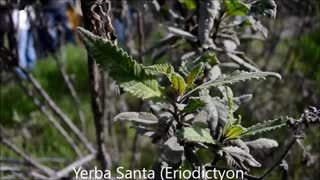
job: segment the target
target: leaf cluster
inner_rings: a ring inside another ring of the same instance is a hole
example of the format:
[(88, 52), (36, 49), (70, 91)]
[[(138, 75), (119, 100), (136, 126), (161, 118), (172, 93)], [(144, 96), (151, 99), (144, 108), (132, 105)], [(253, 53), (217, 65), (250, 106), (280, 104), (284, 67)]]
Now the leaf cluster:
[[(240, 71), (238, 70), (231, 74), (222, 74), (217, 77), (196, 85), (195, 82), (202, 79), (204, 75), (204, 68), (205, 64), (218, 64), (213, 53), (206, 53), (198, 59), (194, 59), (193, 64), (183, 64), (180, 71), (175, 71), (174, 67), (168, 64), (156, 64), (151, 66), (147, 66), (140, 64), (120, 48), (115, 45), (111, 42), (95, 35), (79, 27), (78, 31), (81, 38), (85, 45), (90, 56), (95, 59), (101, 69), (105, 69), (124, 91), (142, 99), (149, 99), (154, 103), (151, 107), (153, 113), (145, 112), (124, 112), (117, 115), (113, 121), (129, 121), (139, 134), (150, 137), (153, 142), (157, 142), (163, 145), (163, 150), (162, 159), (174, 164), (179, 163), (182, 158), (185, 147), (190, 146), (197, 149), (205, 148), (224, 157), (229, 166), (248, 170), (247, 166), (254, 167), (260, 167), (260, 165), (249, 153), (249, 147), (254, 149), (269, 148), (276, 147), (277, 143), (273, 140), (263, 138), (252, 142), (244, 142), (242, 138), (278, 128), (282, 127), (286, 122), (282, 119), (278, 119), (264, 122), (246, 128), (241, 125), (241, 117), (235, 118), (234, 114), (241, 104), (248, 102), (253, 95), (243, 95), (235, 98), (231, 89), (227, 86), (232, 84), (254, 79), (264, 79), (269, 76), (280, 78), (279, 74), (271, 72), (264, 72), (260, 71), (254, 72)], [(218, 89), (222, 94), (219, 96), (213, 96), (209, 91), (214, 88)], [(162, 86), (160, 80), (165, 78), (171, 83), (167, 86)], [(176, 158), (171, 158), (174, 153)]]

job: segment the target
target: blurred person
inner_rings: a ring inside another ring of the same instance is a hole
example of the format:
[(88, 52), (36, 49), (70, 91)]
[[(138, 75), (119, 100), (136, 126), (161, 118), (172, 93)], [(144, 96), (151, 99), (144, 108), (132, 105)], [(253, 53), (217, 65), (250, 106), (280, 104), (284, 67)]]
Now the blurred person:
[(70, 1), (60, 0), (41, 0), (42, 11), (43, 11), (46, 21), (47, 25), (47, 29), (52, 41), (54, 50), (58, 49), (60, 42), (60, 38), (56, 27), (59, 23), (61, 25), (64, 31), (64, 35), (65, 35), (64, 39), (68, 42), (74, 42), (74, 35), (72, 31), (72, 27), (67, 15), (67, 2), (69, 2)]
[(125, 23), (125, 18), (126, 18), (132, 22), (133, 20), (131, 9), (128, 10), (128, 13), (124, 14), (123, 15), (123, 11), (125, 11), (123, 8), (128, 6), (123, 6), (123, 3), (125, 2), (120, 1), (116, 1), (114, 2), (113, 3), (113, 14), (112, 23), (117, 37), (117, 41), (122, 47), (126, 47), (127, 43), (126, 42), (126, 30), (128, 25), (126, 24)]
[[(17, 47), (19, 63), (20, 66), (29, 70), (32, 70), (35, 66), (37, 57), (35, 51), (33, 37), (30, 24), (30, 18), (32, 18), (32, 10), (30, 6), (26, 6), (23, 10), (14, 9), (12, 13), (12, 18), (15, 29), (16, 27), (17, 35)], [(25, 75), (20, 68), (15, 69), (21, 77), (25, 79)]]
[[(80, 24), (80, 16), (79, 12), (77, 12), (76, 6), (77, 6), (76, 2), (70, 3), (69, 1), (67, 4), (67, 9), (66, 14), (71, 25), (71, 30), (73, 31), (74, 37), (76, 34), (76, 30), (77, 28)], [(80, 44), (80, 40), (79, 39), (75, 37), (75, 43)]]
[(125, 42), (126, 42), (125, 31), (126, 28), (124, 23), (123, 22), (120, 18), (114, 18), (114, 21), (113, 19), (112, 23), (115, 29), (117, 37), (118, 42), (122, 45), (124, 46), (126, 45)]

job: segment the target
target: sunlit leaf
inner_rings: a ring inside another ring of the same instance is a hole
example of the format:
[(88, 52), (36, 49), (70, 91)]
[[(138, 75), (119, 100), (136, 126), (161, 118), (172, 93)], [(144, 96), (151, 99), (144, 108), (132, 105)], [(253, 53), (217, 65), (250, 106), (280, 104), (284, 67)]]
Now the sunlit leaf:
[(246, 16), (248, 13), (250, 9), (250, 5), (244, 3), (238, 0), (224, 0), (225, 5), (226, 7), (226, 11), (229, 16)]
[(173, 75), (172, 73), (171, 80), (172, 86), (174, 90), (178, 95), (182, 95), (184, 93), (186, 86), (185, 82), (183, 78), (183, 77), (176, 73), (174, 73)]

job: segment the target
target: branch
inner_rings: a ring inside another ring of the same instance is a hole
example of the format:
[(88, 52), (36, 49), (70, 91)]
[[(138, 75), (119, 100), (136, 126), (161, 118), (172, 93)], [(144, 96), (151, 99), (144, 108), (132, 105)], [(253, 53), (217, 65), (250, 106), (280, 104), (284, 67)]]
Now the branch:
[(29, 179), (24, 175), (29, 175), (29, 176), (34, 178), (35, 179), (47, 179), (49, 178), (35, 171), (31, 170), (32, 171), (22, 168), (18, 167), (4, 166), (0, 166), (0, 173), (7, 173), (7, 172), (11, 174), (12, 178), (8, 177), (0, 177), (4, 180), (5, 179), (16, 179), (12, 177), (19, 177), (19, 179)]
[(130, 168), (132, 171), (135, 167), (137, 162), (137, 156), (138, 142), (139, 134), (136, 132), (135, 131), (133, 142), (131, 149), (131, 157), (130, 164)]
[[(80, 100), (76, 91), (71, 81), (70, 77), (67, 73), (65, 69), (64, 65), (59, 59), (56, 55), (53, 55), (54, 58), (56, 62), (61, 75), (62, 76), (65, 83), (71, 95), (72, 99), (74, 103), (80, 120), (81, 126), (81, 130), (84, 134), (85, 132), (85, 126), (86, 128), (85, 121), (85, 116), (81, 108), (81, 105)], [(62, 57), (64, 56), (62, 55), (61, 55)]]
[[(96, 132), (97, 150), (97, 159), (100, 163), (103, 169), (107, 169), (111, 162), (109, 155), (106, 151), (104, 133), (104, 120), (105, 98), (105, 89), (104, 78), (103, 74), (99, 69), (97, 65), (95, 60), (88, 55), (88, 67), (90, 84), (91, 102), (95, 125)], [(110, 16), (108, 16), (111, 6), (110, 1), (86, 0), (81, 0), (81, 7), (83, 15), (84, 25), (85, 29), (90, 31), (97, 35), (108, 39), (115, 42), (116, 38), (114, 30), (111, 24)]]
[(51, 179), (60, 179), (65, 176), (69, 174), (72, 170), (73, 172), (73, 168), (76, 168), (81, 166), (93, 160), (96, 156), (96, 154), (90, 154), (86, 156), (68, 165), (68, 166), (61, 170), (56, 173)]
[[(144, 14), (142, 10), (138, 8), (136, 9), (137, 13), (137, 27), (139, 43), (139, 54), (141, 55), (144, 50), (144, 43), (145, 39), (144, 34)], [(138, 132), (135, 132), (135, 133), (132, 146), (131, 149), (131, 157), (130, 166), (129, 166), (131, 170), (135, 168), (137, 161), (137, 151), (139, 147), (139, 136)], [(143, 105), (143, 101), (141, 100), (138, 101), (139, 106), (139, 110), (141, 110)], [(143, 64), (143, 56), (140, 56), (140, 61), (138, 62)]]
[(280, 165), (282, 161), (287, 155), (293, 146), (296, 142), (296, 138), (292, 139), (288, 146), (287, 145), (286, 149), (275, 164), (258, 179), (262, 179), (261, 180), (263, 179), (269, 175), (276, 167)]
[(52, 176), (54, 174), (54, 170), (40, 163), (31, 157), (27, 155), (24, 151), (21, 150), (14, 144), (9, 140), (1, 136), (1, 143), (8, 147), (10, 149), (19, 156), (21, 157), (27, 162), (34, 167), (38, 169), (42, 172), (50, 176)]
[(39, 110), (53, 125), (61, 134), (66, 140), (70, 145), (79, 157), (83, 156), (81, 151), (74, 141), (73, 139), (63, 127), (51, 114), (47, 109), (45, 105), (43, 105), (35, 95), (32, 90), (27, 88), (21, 81), (21, 80), (18, 75), (16, 75), (16, 79), (18, 84), (22, 89), (25, 93), (25, 94), (31, 98), (34, 104)]
[(69, 126), (70, 129), (75, 133), (78, 138), (84, 145), (89, 151), (90, 153), (94, 153), (96, 151), (95, 150), (88, 140), (80, 131), (69, 118), (66, 114), (63, 113), (63, 112), (51, 98), (42, 87), (39, 82), (35, 79), (31, 73), (24, 68), (20, 66), (19, 67), (25, 74), (33, 86), (40, 95), (44, 98), (46, 102), (56, 115)]
[(243, 60), (243, 59), (236, 55), (231, 53), (227, 53), (227, 57), (228, 56), (234, 61), (238, 64), (248, 69), (248, 70), (257, 72), (260, 71), (259, 69), (247, 62)]
[(301, 146), (299, 139), (301, 139), (302, 138), (303, 130), (311, 124), (315, 123), (319, 123), (320, 121), (319, 113), (320, 111), (313, 107), (310, 107), (305, 109), (303, 114), (301, 115), (300, 119), (296, 120), (292, 119), (288, 121), (287, 120), (287, 125), (293, 129), (293, 138), (283, 153), (275, 164), (263, 175), (262, 175), (260, 179), (264, 179), (266, 177), (270, 174), (271, 174), (274, 169), (281, 164), (282, 161), (287, 155), (296, 142)]
[[(144, 13), (139, 9), (137, 9), (137, 23), (138, 31), (139, 47), (139, 54), (141, 54), (144, 50), (144, 43), (145, 39), (144, 34)], [(143, 63), (142, 55), (141, 57), (140, 55), (141, 62), (139, 63)]]

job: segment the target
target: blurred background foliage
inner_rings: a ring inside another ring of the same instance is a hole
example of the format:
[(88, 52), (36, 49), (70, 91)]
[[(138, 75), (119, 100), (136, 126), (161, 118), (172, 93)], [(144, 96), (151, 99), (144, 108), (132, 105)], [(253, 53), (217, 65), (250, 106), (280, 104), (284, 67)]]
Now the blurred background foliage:
[[(263, 70), (279, 72), (283, 77), (281, 81), (269, 80), (262, 82), (252, 82), (231, 86), (236, 95), (247, 93), (253, 93), (252, 103), (242, 107), (238, 112), (242, 117), (244, 126), (248, 126), (265, 119), (271, 119), (281, 116), (287, 116), (298, 117), (308, 105), (320, 108), (320, 2), (316, 0), (301, 1), (297, 0), (277, 0), (278, 12), (276, 19), (270, 19), (266, 18), (261, 21), (269, 30), (269, 37), (264, 41), (257, 40), (251, 41), (241, 40), (241, 49)], [(46, 164), (49, 164), (56, 168), (61, 168), (75, 159), (76, 155), (60, 135), (37, 109), (13, 79), (12, 75), (7, 72), (2, 72), (1, 89), (0, 93), (1, 103), (0, 115), (1, 123), (14, 137), (15, 142), (23, 149)], [(94, 128), (90, 103), (86, 52), (82, 46), (66, 45), (60, 48), (65, 55), (65, 67), (72, 80), (80, 98), (82, 110), (85, 114), (87, 134), (90, 140), (94, 141)], [(289, 166), (289, 178), (296, 180), (318, 179), (319, 172), (320, 140), (319, 126), (309, 128), (303, 141), (306, 152), (297, 147), (290, 153), (287, 159)], [(33, 73), (36, 78), (47, 92), (73, 121), (80, 126), (77, 114), (68, 91), (59, 72), (55, 60), (50, 56), (39, 59)], [(115, 164), (130, 168), (131, 150), (135, 133), (128, 124), (116, 124), (117, 139), (121, 144), (116, 148), (109, 140), (107, 149), (114, 149), (112, 154), (120, 156), (119, 161), (115, 160)], [(145, 31), (144, 47), (148, 48), (165, 36), (167, 32), (159, 23), (150, 11), (144, 13), (144, 23)], [(286, 143), (289, 132), (286, 128), (265, 135), (269, 138), (277, 139), (280, 145), (275, 151), (264, 154), (256, 154), (257, 160), (266, 167), (271, 166), (273, 158), (277, 157)], [(147, 140), (139, 137), (137, 168), (150, 167), (157, 158), (157, 153), (155, 149), (155, 145), (151, 145)], [(156, 60), (157, 63), (169, 61), (176, 62), (182, 52), (190, 45), (183, 45), (175, 49), (167, 49), (162, 57)], [(127, 103), (124, 107), (134, 112), (140, 104), (137, 100), (123, 95)], [(17, 159), (19, 158), (0, 143), (0, 156), (3, 161), (7, 157)], [(137, 33), (132, 35), (133, 46), (139, 46), (136, 25), (131, 25), (130, 30)], [(143, 61), (147, 64), (154, 64), (157, 53), (144, 56)], [(196, 3), (192, 0), (180, 0), (190, 10), (195, 9)], [(269, 178), (276, 179), (282, 175), (280, 169)], [(135, 51), (120, 42), (120, 44), (132, 54), (136, 56)], [(211, 157), (202, 157), (205, 162)], [(133, 13), (134, 18), (137, 18), (137, 14)], [(170, 9), (170, 3), (166, 4)], [(114, 103), (108, 106), (116, 106)]]

